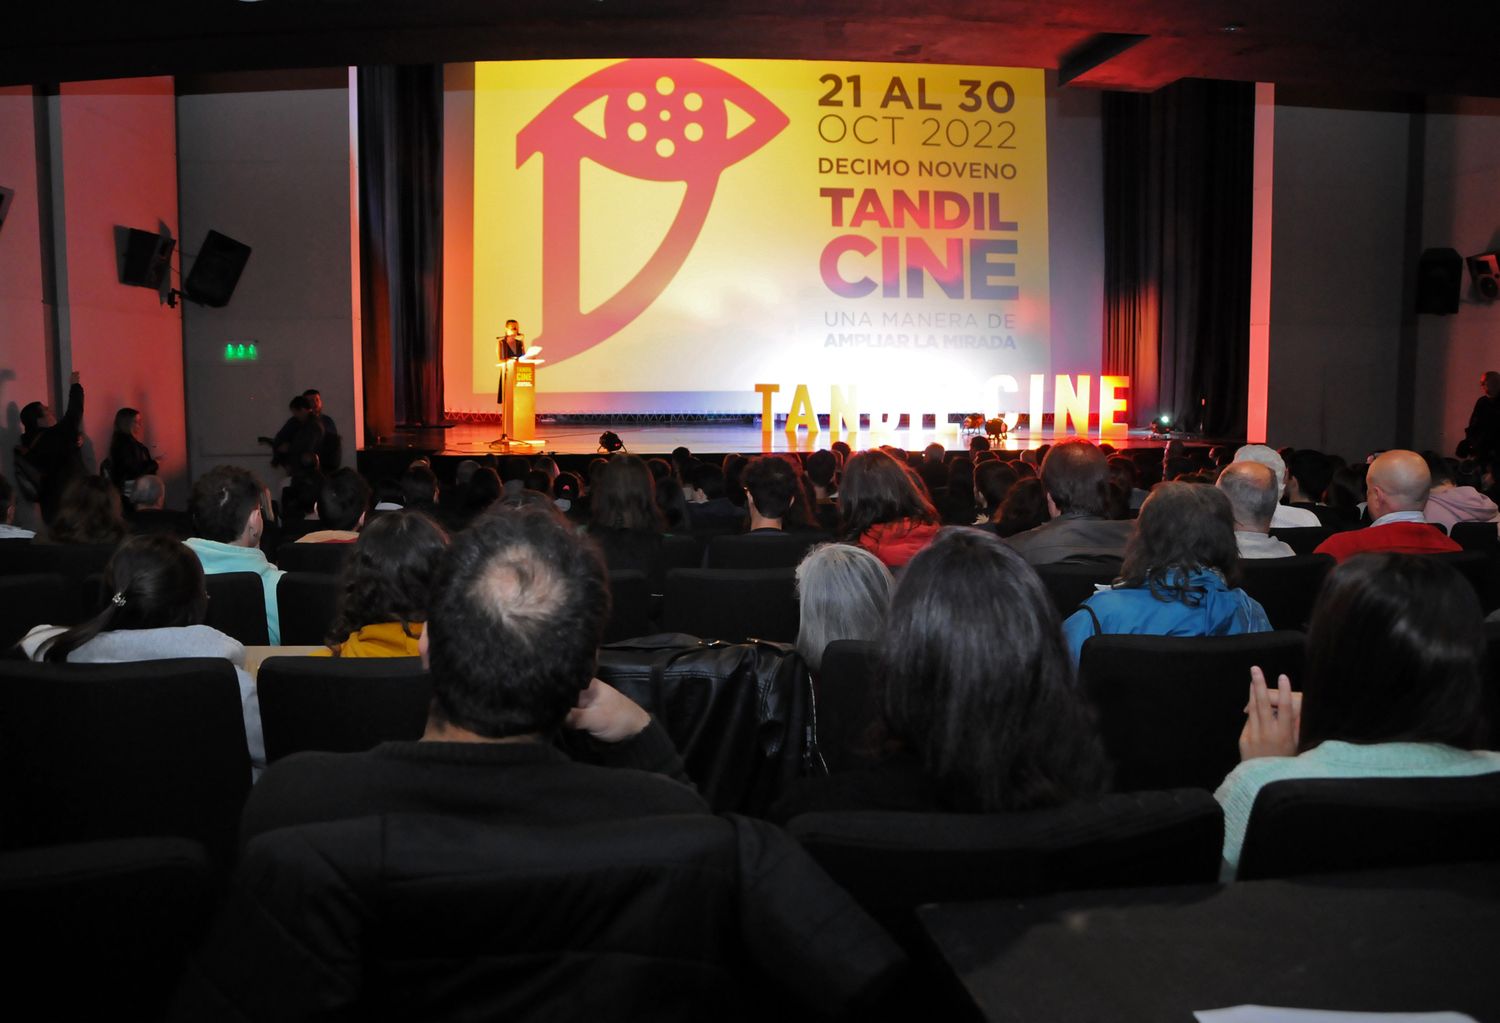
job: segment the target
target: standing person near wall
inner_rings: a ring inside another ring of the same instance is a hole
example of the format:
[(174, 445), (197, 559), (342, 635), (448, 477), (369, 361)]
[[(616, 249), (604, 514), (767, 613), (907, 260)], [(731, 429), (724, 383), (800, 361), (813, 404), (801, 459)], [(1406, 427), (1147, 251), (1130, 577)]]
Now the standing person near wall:
[(322, 469), (328, 474), (340, 469), (342, 452), (341, 439), (334, 421), (323, 412), (323, 402), (320, 392), (316, 389), (309, 389), (303, 392), (303, 397), (309, 402), (312, 416), (322, 428), (322, 436), (317, 449)]
[(1465, 440), (1459, 445), (1457, 453), (1460, 457), (1473, 457), (1484, 463), (1500, 453), (1500, 371), (1485, 372), (1480, 382), (1484, 392), (1475, 402), (1468, 425), (1465, 430)]
[(144, 427), (141, 411), (126, 406), (117, 411), (110, 446), (107, 476), (133, 508), (135, 484), (139, 477), (157, 473), (159, 464), (143, 441)]
[(81, 450), (82, 440), (81, 425), (84, 407), (84, 394), (78, 370), (70, 374), (68, 405), (61, 421), (51, 407), (40, 401), (29, 402), (20, 412), (23, 434), (17, 447), (16, 473), (35, 489), (44, 521), (50, 522), (57, 509), (63, 489), (70, 479), (85, 472)]

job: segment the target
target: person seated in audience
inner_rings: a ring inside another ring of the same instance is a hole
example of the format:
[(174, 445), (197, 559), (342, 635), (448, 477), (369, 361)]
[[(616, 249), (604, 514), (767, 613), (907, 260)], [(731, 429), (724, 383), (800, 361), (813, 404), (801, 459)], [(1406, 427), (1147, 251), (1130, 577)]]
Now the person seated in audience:
[(949, 472), (945, 463), (940, 460), (932, 460), (924, 456), (913, 467), (925, 487), (928, 498), (937, 506), (947, 492)]
[(877, 640), (881, 637), (894, 586), (891, 572), (877, 557), (860, 547), (837, 543), (817, 545), (805, 555), (796, 570), (800, 614), (796, 648), (814, 674), (820, 670), (823, 654), (828, 644), (836, 640)]
[(314, 655), (353, 657), (418, 657), (418, 644), (428, 611), (433, 573), (449, 541), (447, 533), (429, 516), (417, 511), (398, 511), (375, 519), (361, 532), (341, 575), (338, 607), (328, 635), (327, 647)]
[(974, 468), (974, 486), (976, 514), (973, 524), (993, 526), (999, 519), (1002, 507), (1010, 491), (1018, 481), (1018, 476), (1011, 464), (995, 459), (978, 462)]
[(306, 395), (296, 395), (289, 402), (290, 416), (271, 441), (273, 467), (282, 467), (293, 474), (308, 463), (308, 456), (317, 456), (324, 447), (325, 433), (321, 418), (313, 412), (313, 403)]
[(16, 510), (15, 492), (8, 479), (0, 474), (0, 539), (18, 539), (29, 540), (35, 537), (34, 531), (14, 525)]
[(1287, 460), (1287, 501), (1289, 507), (1312, 511), (1323, 527), (1335, 529), (1343, 528), (1342, 516), (1326, 503), (1327, 490), (1336, 466), (1335, 461), (1322, 452), (1310, 449), (1300, 449), (1293, 452)]
[(224, 658), (233, 664), (239, 685), (247, 743), (253, 769), (257, 770), (266, 764), (256, 685), (245, 669), (245, 650), (238, 641), (203, 623), (208, 602), (203, 569), (194, 554), (170, 536), (148, 535), (127, 538), (113, 554), (104, 572), (104, 592), (110, 596), (102, 611), (90, 620), (72, 627), (45, 625), (35, 627), (21, 640), (21, 649), (30, 660), (57, 663), (114, 663), (184, 658)]
[(1110, 455), (1107, 460), (1110, 481), (1119, 486), (1126, 495), (1126, 505), (1130, 512), (1137, 512), (1148, 494), (1138, 486), (1139, 471), (1135, 462), (1132, 458), (1122, 455)]
[(373, 506), (370, 514), (402, 510), (404, 506), (400, 484), (398, 480), (390, 477), (382, 477), (375, 482), (373, 489)]
[(64, 488), (59, 505), (47, 529), (47, 539), (54, 543), (115, 545), (128, 534), (128, 526), (123, 517), (120, 493), (104, 478), (92, 476), (76, 476)]
[(1500, 772), (1500, 752), (1474, 750), (1485, 740), (1486, 641), (1478, 601), (1470, 585), (1451, 567), (1433, 559), (1404, 554), (1381, 553), (1356, 556), (1332, 570), (1314, 608), (1308, 634), (1302, 692), (1294, 692), (1286, 674), (1270, 689), (1259, 667), (1251, 670), (1246, 724), (1239, 741), (1241, 761), (1214, 794), (1225, 812), (1224, 858), (1227, 875), (1233, 877), (1256, 796), (1267, 783), (1292, 778), (1441, 777)]
[(1428, 452), (1423, 455), (1431, 473), (1432, 485), (1422, 513), (1427, 522), (1440, 524), (1450, 531), (1455, 524), (1462, 522), (1500, 523), (1500, 508), (1488, 497), (1471, 485), (1459, 485), (1455, 472), (1449, 461), (1436, 453)]
[(439, 514), (439, 508), (441, 489), (437, 478), (426, 461), (410, 465), (403, 473), (399, 480), (402, 508), (411, 511), (418, 511), (436, 518)]
[(1048, 521), (1049, 516), (1045, 490), (1039, 478), (1021, 473), (1020, 469), (1031, 469), (1029, 465), (1018, 461), (1011, 464), (1017, 472), (1018, 480), (1007, 494), (997, 516), (992, 523), (994, 532), (1003, 539), (1031, 530)]
[(1340, 528), (1350, 528), (1358, 525), (1365, 513), (1364, 478), (1368, 466), (1362, 463), (1355, 466), (1346, 465), (1335, 469), (1329, 483), (1327, 494), (1329, 508), (1335, 513)]
[(637, 570), (645, 572), (653, 582), (660, 583), (663, 575), (662, 538), (666, 523), (656, 502), (656, 487), (643, 460), (628, 453), (614, 453), (599, 472), (594, 485), (590, 509), (591, 519), (586, 531), (599, 547), (610, 570)]
[[(681, 488), (670, 475), (655, 480), (655, 491), (657, 504), (663, 518), (665, 533), (670, 534), (685, 534), (691, 532), (691, 515), (687, 501), (682, 492)], [(559, 506), (560, 510), (567, 511)]]
[(1295, 508), (1279, 502), (1286, 492), (1287, 480), (1286, 464), (1281, 454), (1264, 444), (1248, 444), (1237, 449), (1234, 460), (1256, 462), (1270, 468), (1276, 476), (1278, 491), (1278, 501), (1271, 524), (1272, 528), (1318, 527), (1321, 523), (1317, 514), (1305, 508)]
[(1440, 530), (1427, 524), (1424, 515), (1431, 485), (1431, 473), (1421, 455), (1407, 450), (1395, 449), (1381, 453), (1370, 465), (1366, 477), (1366, 503), (1373, 523), (1366, 528), (1337, 533), (1325, 540), (1315, 549), (1315, 553), (1327, 554), (1341, 562), (1358, 553), (1384, 551), (1420, 554), (1458, 551), (1462, 548)]
[(957, 458), (946, 466), (945, 484), (943, 496), (934, 502), (943, 525), (972, 525), (980, 512), (975, 498), (974, 475), (974, 464), (966, 458)]
[(517, 455), (506, 455), (499, 458), (497, 474), (501, 482), (503, 496), (513, 496), (527, 488), (526, 481), (530, 470), (530, 463), (525, 457)]
[(461, 521), (467, 524), (488, 510), (504, 496), (504, 487), (496, 470), (487, 466), (481, 466), (474, 471), (460, 491), (459, 516)]
[(20, 410), (20, 420), (23, 431), (16, 449), (16, 472), (30, 482), (36, 492), (43, 522), (49, 524), (56, 511), (66, 484), (73, 478), (85, 474), (82, 455), (84, 398), (79, 371), (70, 373), (68, 402), (63, 418), (59, 420), (51, 407), (40, 401), (29, 402)]
[(940, 527), (937, 512), (927, 497), (920, 480), (908, 466), (882, 450), (869, 450), (855, 455), (846, 463), (839, 493), (842, 539), (870, 551), (889, 568), (899, 568), (935, 539)]
[(749, 459), (739, 453), (731, 453), (724, 456), (721, 467), (724, 475), (724, 497), (743, 512), (745, 507), (745, 498), (742, 480), (744, 469), (749, 465)]
[(1275, 473), (1263, 464), (1245, 461), (1232, 463), (1224, 468), (1216, 484), (1229, 500), (1233, 517), (1235, 539), (1240, 558), (1279, 558), (1295, 556), (1295, 552), (1289, 545), (1269, 535), (1270, 523), (1277, 501)]
[(298, 523), (315, 516), (318, 499), (326, 479), (320, 468), (316, 455), (306, 455), (302, 464), (295, 468), (282, 488), (281, 497), (282, 517), (285, 523)]
[(1046, 496), (1048, 520), (1035, 528), (1009, 536), (1008, 542), (1031, 564), (1111, 562), (1120, 558), (1135, 526), (1133, 522), (1107, 519), (1109, 470), (1107, 457), (1092, 443), (1080, 437), (1063, 440), (1049, 449), (1042, 462), (1040, 476)]
[(317, 509), (318, 520), (325, 528), (305, 534), (295, 541), (301, 543), (353, 543), (358, 539), (369, 509), (371, 488), (359, 473), (351, 468), (344, 468), (335, 472), (325, 480), (319, 494)]
[(1035, 571), (1000, 539), (980, 530), (948, 529), (908, 564), (896, 587), (878, 649), (876, 681), (884, 695), (880, 760), (871, 767), (799, 783), (771, 811), (781, 821), (803, 812), (848, 809), (972, 812), (1026, 810), (1052, 806), (1103, 792), (1108, 778), (1103, 748), (1076, 683), (1053, 604)]
[(787, 459), (774, 455), (758, 457), (750, 461), (742, 475), (742, 482), (747, 500), (749, 521), (746, 535), (761, 533), (780, 534), (788, 528), (787, 518), (800, 498), (798, 475)]
[(135, 510), (130, 519), (131, 532), (140, 535), (156, 533), (171, 535), (180, 540), (190, 534), (185, 514), (165, 508), (166, 493), (163, 481), (157, 475), (145, 475), (136, 479), (134, 492)]
[(840, 465), (838, 457), (832, 450), (819, 450), (808, 455), (804, 467), (806, 476), (813, 490), (813, 514), (820, 528), (831, 534), (838, 529), (837, 482)]
[(137, 409), (126, 407), (118, 410), (114, 422), (108, 457), (108, 478), (118, 488), (127, 507), (133, 506), (136, 480), (144, 475), (157, 473), (159, 464), (143, 441), (144, 433), (143, 417)]
[(249, 572), (259, 575), (262, 581), (266, 609), (269, 644), (280, 645), (279, 609), (277, 599), (277, 586), (284, 573), (269, 562), (259, 545), (265, 522), (262, 501), (263, 488), (254, 475), (238, 466), (221, 465), (207, 472), (195, 482), (191, 502), (194, 535), (184, 542), (198, 557), (206, 574)]
[(1239, 560), (1229, 499), (1216, 487), (1167, 481), (1154, 488), (1140, 511), (1137, 528), (1126, 549), (1120, 576), (1112, 587), (1099, 590), (1062, 624), (1073, 663), (1077, 664), (1085, 640), (1101, 634), (1138, 634), (1164, 636), (1217, 636), (1272, 631), (1263, 606), (1236, 586)]
[(544, 495), (550, 500), (553, 496), (553, 481), (551, 476), (541, 470), (533, 469), (526, 474), (523, 489)]
[[(591, 676), (610, 601), (604, 567), (596, 551), (552, 511), (525, 509), (483, 517), (453, 539), (438, 561), (419, 650), (432, 675), (433, 701), (421, 740), (384, 743), (363, 754), (303, 753), (283, 759), (268, 770), (245, 807), (242, 832), (245, 841), (273, 828), (376, 814), (438, 812), (533, 824), (567, 824), (676, 813), (707, 813), (707, 805), (685, 781), (681, 760), (664, 730), (637, 704)], [(598, 752), (623, 770), (573, 763), (551, 743), (564, 727), (580, 730), (599, 740)]]
[[(568, 471), (561, 471), (554, 482), (554, 502), (557, 508), (571, 520), (579, 520), (578, 510), (582, 485), (580, 477), (575, 473)], [(677, 496), (681, 504), (682, 522), (686, 523), (686, 503), (682, 496), (680, 487), (677, 487)], [(687, 528), (685, 524), (679, 528)]]
[(706, 530), (738, 530), (745, 524), (747, 511), (743, 505), (732, 500), (727, 493), (728, 482), (724, 471), (719, 467), (708, 464), (699, 464), (694, 470), (691, 482), (694, 489), (693, 493), (688, 499), (691, 524), (693, 529)]

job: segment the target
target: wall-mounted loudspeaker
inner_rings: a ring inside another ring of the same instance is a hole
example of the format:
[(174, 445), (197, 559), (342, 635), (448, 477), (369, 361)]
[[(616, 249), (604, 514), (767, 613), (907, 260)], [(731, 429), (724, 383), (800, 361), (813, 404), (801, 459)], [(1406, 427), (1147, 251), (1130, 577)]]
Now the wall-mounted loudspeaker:
[(176, 240), (168, 235), (130, 228), (125, 230), (124, 244), (119, 273), (120, 283), (160, 290), (167, 279), (170, 269), (170, 261)]
[(1467, 258), (1467, 262), (1469, 271), (1475, 290), (1483, 300), (1492, 301), (1500, 296), (1500, 253), (1488, 252)]
[(252, 251), (250, 246), (210, 229), (184, 284), (184, 294), (190, 300), (207, 306), (220, 307), (227, 305)]
[(1463, 272), (1463, 261), (1458, 252), (1450, 248), (1425, 249), (1419, 258), (1418, 275), (1416, 293), (1416, 313), (1451, 314), (1457, 313)]

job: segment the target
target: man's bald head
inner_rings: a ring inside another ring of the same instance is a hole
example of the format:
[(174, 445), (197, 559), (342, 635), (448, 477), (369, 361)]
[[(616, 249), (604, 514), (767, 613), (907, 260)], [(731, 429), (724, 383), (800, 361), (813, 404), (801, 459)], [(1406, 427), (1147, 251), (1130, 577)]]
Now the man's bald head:
[(1414, 451), (1396, 449), (1384, 452), (1371, 463), (1366, 479), (1367, 499), (1372, 518), (1399, 511), (1421, 511), (1425, 505), (1431, 486), (1431, 474), (1425, 460)]
[(1279, 498), (1279, 489), (1275, 472), (1267, 465), (1251, 461), (1236, 461), (1227, 466), (1218, 479), (1217, 486), (1229, 498), (1237, 530), (1268, 533)]

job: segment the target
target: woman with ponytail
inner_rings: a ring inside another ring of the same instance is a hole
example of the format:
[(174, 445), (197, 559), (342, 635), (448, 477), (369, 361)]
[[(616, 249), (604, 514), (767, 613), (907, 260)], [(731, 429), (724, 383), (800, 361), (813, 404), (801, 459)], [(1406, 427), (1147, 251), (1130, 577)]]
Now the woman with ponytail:
[(264, 764), (264, 748), (255, 683), (245, 669), (245, 649), (238, 641), (203, 623), (208, 601), (201, 563), (191, 550), (174, 539), (160, 534), (129, 537), (114, 553), (105, 571), (105, 592), (110, 595), (102, 611), (92, 619), (72, 627), (41, 625), (24, 636), (19, 646), (30, 660), (57, 663), (111, 663), (196, 657), (222, 657), (232, 662), (239, 682), (247, 742), (255, 775)]

